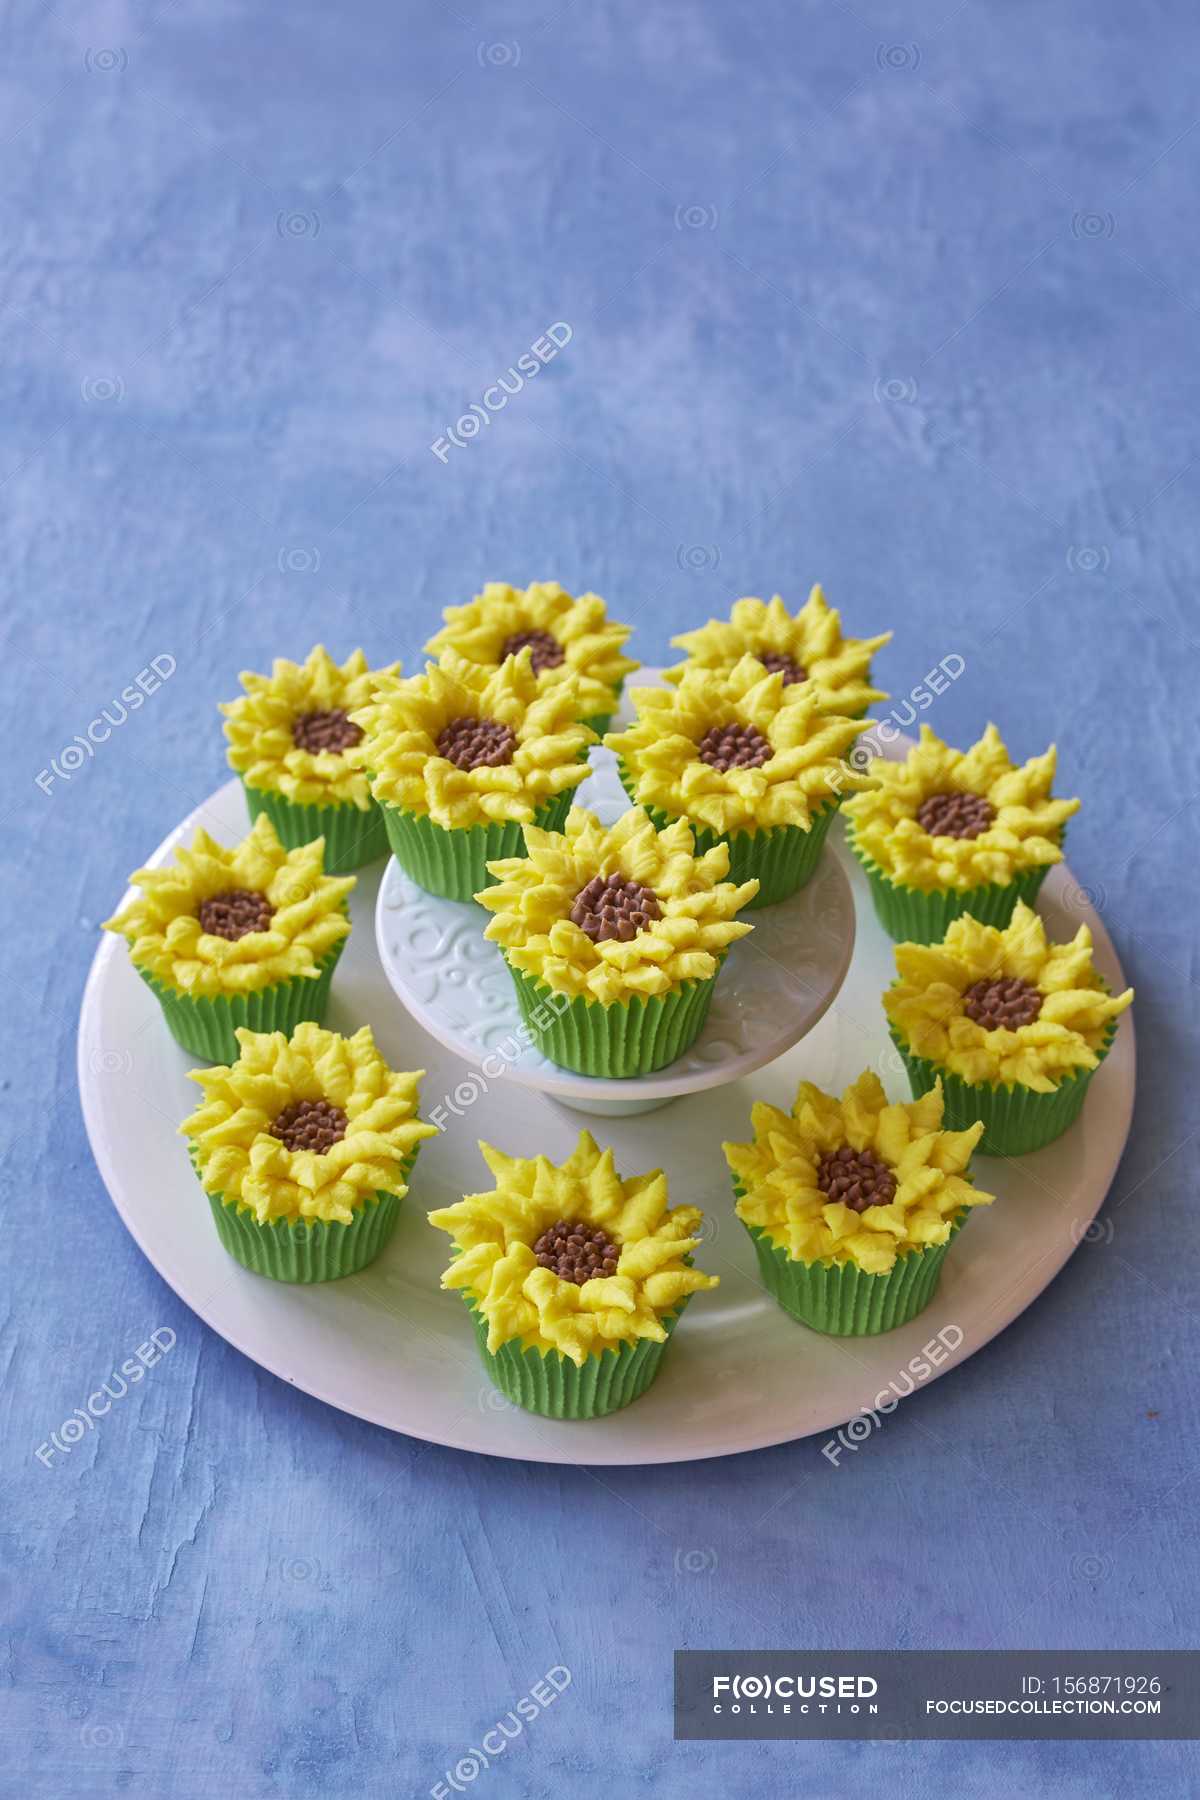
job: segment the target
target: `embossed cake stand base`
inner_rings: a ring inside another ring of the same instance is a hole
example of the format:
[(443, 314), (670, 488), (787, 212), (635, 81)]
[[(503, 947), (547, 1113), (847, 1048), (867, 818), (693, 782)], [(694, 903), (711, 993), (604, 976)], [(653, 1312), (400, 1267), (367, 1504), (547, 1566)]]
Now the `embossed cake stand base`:
[[(834, 1001), (849, 968), (855, 935), (855, 915), (849, 880), (839, 858), (828, 848), (810, 882), (792, 899), (750, 914), (754, 930), (732, 947), (717, 980), (708, 1020), (694, 1044), (678, 1061), (649, 1076), (619, 1080), (588, 1077), (557, 1067), (523, 1038), (516, 991), (499, 947), (482, 937), (490, 915), (475, 904), (448, 901), (424, 892), (391, 860), (381, 881), (376, 912), (376, 942), (384, 974), (400, 1001), (421, 1026), (462, 1061), (462, 1104), (474, 1102), (482, 1085), (511, 1081), (539, 1090), (576, 1111), (617, 1117), (650, 1111), (679, 1096), (727, 1084), (773, 1061), (810, 1032)], [(593, 776), (583, 785), (579, 800), (609, 825), (628, 807), (610, 751), (592, 751)]]

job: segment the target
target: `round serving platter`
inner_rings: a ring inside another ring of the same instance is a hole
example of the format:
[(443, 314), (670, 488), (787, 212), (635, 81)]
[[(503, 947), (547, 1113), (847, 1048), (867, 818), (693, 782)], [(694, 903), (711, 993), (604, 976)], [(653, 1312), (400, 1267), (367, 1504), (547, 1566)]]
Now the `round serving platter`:
[[(197, 1065), (170, 1039), (154, 999), (115, 936), (100, 943), (84, 993), (78, 1043), (79, 1082), (86, 1127), (101, 1175), (127, 1228), (163, 1278), (200, 1317), (256, 1363), (321, 1400), (393, 1431), (482, 1454), (596, 1466), (688, 1461), (831, 1432), (884, 1396), (926, 1344), (939, 1337), (937, 1375), (966, 1360), (1037, 1298), (1082, 1240), (1111, 1183), (1128, 1133), (1136, 1082), (1133, 1021), (1123, 1017), (1112, 1052), (1091, 1083), (1083, 1117), (1058, 1143), (1020, 1160), (976, 1158), (977, 1182), (998, 1195), (955, 1241), (934, 1303), (910, 1325), (877, 1337), (835, 1340), (794, 1324), (760, 1288), (752, 1244), (736, 1216), (720, 1142), (749, 1137), (749, 1108), (756, 1097), (789, 1108), (801, 1078), (838, 1092), (869, 1065), (895, 1098), (908, 1098), (907, 1082), (886, 1031), (879, 996), (894, 974), (891, 943), (875, 921), (865, 881), (835, 825), (812, 887), (829, 898), (813, 914), (830, 954), (809, 966), (807, 1035), (747, 1075), (723, 1052), (699, 1061), (693, 1091), (641, 1097), (660, 1109), (618, 1119), (581, 1119), (579, 1099), (533, 1079), (535, 1067), (481, 1065), (478, 1037), (460, 1041), (428, 1014), (428, 1030), (395, 998), (376, 946), (374, 920), (396, 913), (397, 878), (380, 865), (362, 871), (351, 901), (353, 929), (337, 971), (327, 1024), (346, 1033), (367, 1022), (393, 1067), (423, 1069), (421, 1112), (446, 1124), (422, 1149), (394, 1239), (374, 1266), (340, 1282), (297, 1288), (250, 1275), (223, 1252), (177, 1127), (199, 1096), (187, 1073)], [(424, 1213), (491, 1184), (476, 1140), (519, 1154), (564, 1158), (587, 1123), (627, 1175), (665, 1166), (674, 1201), (701, 1205), (707, 1218), (698, 1261), (722, 1282), (687, 1308), (656, 1381), (640, 1401), (608, 1418), (572, 1424), (539, 1419), (508, 1404), (484, 1376), (463, 1302), (438, 1286), (448, 1240), (428, 1225)], [(1127, 985), (1107, 931), (1065, 864), (1048, 876), (1038, 905), (1055, 939), (1091, 925), (1099, 970), (1119, 989)], [(240, 785), (231, 780), (186, 818), (147, 861), (157, 867), (201, 826), (230, 843), (249, 828)], [(798, 991), (778, 969), (756, 999), (784, 1038)], [(813, 904), (801, 897), (749, 916), (766, 939), (789, 938), (786, 910)], [(852, 894), (859, 929), (843, 982), (839, 974), (843, 886)]]

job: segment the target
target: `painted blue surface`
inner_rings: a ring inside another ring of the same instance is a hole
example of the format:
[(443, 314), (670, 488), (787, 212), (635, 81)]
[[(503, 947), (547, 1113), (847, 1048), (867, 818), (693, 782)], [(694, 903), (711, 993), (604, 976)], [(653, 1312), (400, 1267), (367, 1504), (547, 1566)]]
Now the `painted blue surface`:
[[(1195, 10), (1181, 2), (938, 3), (584, 4), (268, 6), (88, 3), (5, 8), (0, 246), (0, 487), (6, 735), (6, 1235), (4, 1791), (31, 1797), (421, 1795), (553, 1664), (573, 1670), (572, 1688), (470, 1792), (489, 1795), (1185, 1795), (1198, 1784), (1188, 1747), (676, 1746), (670, 1740), (670, 1654), (677, 1645), (1186, 1646), (1196, 1613), (1195, 705), (1200, 409)], [(129, 871), (223, 774), (213, 706), (240, 670), (324, 640), (413, 663), (438, 608), (493, 578), (549, 577), (603, 592), (654, 661), (676, 632), (749, 591), (800, 599), (817, 577), (856, 629), (897, 628), (879, 673), (898, 695), (950, 651), (968, 660), (937, 721), (958, 742), (995, 716), (1022, 755), (1059, 738), (1063, 790), (1085, 795), (1070, 857), (1106, 912), (1137, 988), (1142, 1075), (1135, 1130), (1095, 1245), (1086, 1246), (1033, 1309), (963, 1370), (915, 1399), (835, 1475), (811, 1442), (697, 1467), (593, 1473), (482, 1461), (383, 1434), (298, 1395), (233, 1352), (174, 1299), (125, 1234), (91, 1163), (74, 1095), (74, 1022), (97, 930)], [(48, 1471), (33, 1453), (94, 1383), (160, 1325), (179, 1342), (98, 1432)], [(565, 351), (474, 439), (438, 458), (428, 447), (554, 321), (573, 329)], [(155, 655), (178, 671), (72, 779), (34, 780)]]

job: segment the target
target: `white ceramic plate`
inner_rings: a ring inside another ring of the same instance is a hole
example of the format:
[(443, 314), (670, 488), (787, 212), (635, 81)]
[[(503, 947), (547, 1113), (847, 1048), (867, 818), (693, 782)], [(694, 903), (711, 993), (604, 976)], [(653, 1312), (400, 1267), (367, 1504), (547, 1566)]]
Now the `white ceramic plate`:
[[(99, 1170), (129, 1231), (166, 1281), (208, 1324), (260, 1365), (324, 1401), (392, 1430), (488, 1455), (598, 1466), (682, 1461), (753, 1449), (836, 1428), (876, 1400), (938, 1332), (954, 1345), (936, 1374), (963, 1362), (1031, 1303), (1073, 1253), (1107, 1192), (1128, 1132), (1134, 1094), (1135, 1048), (1131, 1019), (1123, 1017), (1113, 1050), (1091, 1085), (1082, 1120), (1059, 1142), (1019, 1162), (977, 1158), (977, 1181), (1000, 1199), (974, 1216), (951, 1252), (934, 1304), (912, 1324), (879, 1337), (838, 1341), (792, 1323), (760, 1289), (751, 1243), (735, 1215), (720, 1141), (747, 1137), (750, 1102), (760, 1096), (788, 1107), (801, 1077), (839, 1091), (867, 1065), (877, 1068), (893, 1096), (908, 1098), (907, 1083), (885, 1030), (879, 996), (893, 972), (891, 945), (874, 921), (866, 884), (834, 827), (830, 846), (850, 879), (860, 924), (855, 955), (838, 999), (803, 1042), (750, 1078), (697, 1093), (639, 1118), (593, 1122), (598, 1139), (615, 1144), (623, 1173), (667, 1167), (673, 1199), (702, 1205), (708, 1222), (699, 1261), (721, 1276), (721, 1288), (697, 1297), (680, 1323), (658, 1379), (641, 1400), (611, 1418), (574, 1424), (543, 1421), (509, 1406), (485, 1378), (462, 1301), (437, 1287), (448, 1243), (423, 1214), (489, 1182), (475, 1142), (482, 1137), (513, 1153), (566, 1155), (580, 1130), (580, 1115), (525, 1085), (474, 1079), (468, 1105), (453, 1100), (472, 1070), (416, 1024), (392, 994), (380, 968), (372, 927), (381, 868), (366, 870), (352, 899), (353, 930), (337, 972), (328, 1024), (347, 1032), (368, 1021), (393, 1066), (424, 1068), (422, 1111), (443, 1103), (451, 1116), (443, 1135), (424, 1144), (396, 1235), (379, 1261), (361, 1274), (323, 1287), (290, 1287), (253, 1276), (224, 1254), (176, 1128), (199, 1094), (186, 1075), (193, 1063), (169, 1038), (152, 994), (132, 969), (123, 942), (107, 936), (97, 951), (82, 1005), (77, 1060), (85, 1121)], [(1102, 973), (1119, 988), (1126, 984), (1107, 933), (1066, 867), (1060, 865), (1044, 885), (1041, 908), (1056, 938), (1090, 922)], [(228, 843), (248, 829), (241, 790), (232, 780), (180, 825), (148, 860), (159, 865), (201, 824)]]
[[(776, 1059), (808, 1033), (830, 1007), (849, 969), (855, 934), (855, 911), (849, 883), (839, 858), (826, 852), (808, 884), (792, 901), (746, 914), (755, 929), (732, 947), (720, 973), (706, 1024), (692, 1047), (671, 1066), (643, 1078), (606, 1080), (571, 1073), (513, 1037), (522, 1023), (513, 983), (498, 946), (481, 936), (490, 916), (478, 905), (445, 900), (423, 891), (391, 860), (380, 883), (375, 923), (376, 942), (384, 974), (410, 1015), (469, 1069), (465, 1089), (484, 1071), (547, 1093), (578, 1110), (616, 1117), (651, 1110), (671, 1098), (728, 1083)], [(609, 825), (628, 808), (611, 751), (593, 750), (593, 773), (580, 790), (579, 801)]]

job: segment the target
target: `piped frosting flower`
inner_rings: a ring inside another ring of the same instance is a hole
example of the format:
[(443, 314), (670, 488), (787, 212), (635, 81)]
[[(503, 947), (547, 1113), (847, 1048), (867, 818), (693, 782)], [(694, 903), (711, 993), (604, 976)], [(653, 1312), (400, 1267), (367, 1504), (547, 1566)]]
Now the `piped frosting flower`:
[(1067, 819), (1079, 809), (1079, 799), (1052, 799), (1050, 791), (1056, 767), (1055, 746), (1021, 766), (1014, 765), (995, 725), (989, 725), (982, 738), (965, 753), (949, 747), (927, 726), (922, 726), (920, 742), (901, 763), (872, 758), (868, 770), (879, 781), (872, 791), (854, 797), (845, 807), (853, 848), (894, 882), (925, 891), (937, 889), (967, 890), (986, 884), (1006, 885), (1023, 871), (1061, 861), (1061, 833)]
[(348, 716), (367, 702), (378, 682), (399, 672), (398, 662), (373, 672), (360, 649), (339, 666), (319, 644), (302, 664), (276, 658), (270, 677), (245, 671), (239, 678), (246, 691), (242, 698), (222, 705), (230, 764), (251, 788), (277, 792), (296, 805), (352, 804), (364, 812), (371, 804), (361, 749), (361, 731)]
[(228, 849), (200, 830), (190, 849), (179, 847), (173, 862), (162, 868), (137, 870), (129, 880), (140, 892), (102, 928), (126, 937), (134, 965), (173, 990), (196, 997), (244, 994), (297, 977), (317, 979), (322, 961), (351, 930), (345, 904), (356, 878), (333, 878), (323, 873), (324, 840), (319, 838), (292, 851), (284, 850), (268, 817), (260, 814), (245, 840)]
[(843, 759), (865, 724), (823, 711), (815, 694), (785, 685), (782, 673), (767, 673), (757, 659), (747, 654), (728, 672), (688, 665), (675, 686), (632, 690), (636, 721), (626, 730), (608, 734), (603, 741), (620, 756), (634, 800), (725, 835), (787, 825), (808, 829), (816, 812), (836, 797), (874, 784)]
[[(661, 1170), (624, 1180), (615, 1170), (611, 1149), (601, 1150), (585, 1130), (571, 1156), (559, 1167), (542, 1155), (533, 1160), (510, 1157), (482, 1142), (480, 1148), (497, 1186), (429, 1214), (430, 1223), (451, 1236), (459, 1252), (441, 1278), (443, 1288), (456, 1289), (487, 1319), (489, 1353), (514, 1340), (545, 1353), (557, 1351), (580, 1367), (590, 1355), (646, 1338), (662, 1343), (668, 1335), (663, 1321), (692, 1293), (717, 1286), (719, 1280), (687, 1265), (686, 1259), (698, 1245), (702, 1213), (695, 1206), (669, 1207), (667, 1181)], [(581, 1280), (594, 1267), (600, 1272)]]
[(487, 583), (482, 593), (468, 604), (444, 608), (444, 627), (424, 646), (429, 655), (440, 657), (449, 651), (491, 672), (526, 645), (531, 649), (533, 670), (543, 688), (573, 677), (577, 684), (579, 715), (586, 719), (612, 714), (624, 677), (639, 665), (621, 651), (632, 629), (609, 619), (603, 599), (590, 592), (574, 598), (558, 582), (544, 582), (521, 589), (502, 583)]
[(758, 891), (756, 879), (737, 886), (724, 880), (729, 864), (728, 845), (720, 844), (697, 858), (691, 829), (683, 819), (659, 833), (644, 810), (631, 808), (607, 831), (590, 812), (573, 807), (562, 834), (526, 826), (526, 857), (499, 860), (487, 866), (498, 882), (475, 896), (494, 915), (484, 935), (501, 945), (510, 964), (546, 983), (554, 992), (610, 1004), (641, 995), (662, 995), (687, 981), (713, 978), (728, 947), (753, 928), (734, 916)]
[(580, 722), (578, 694), (573, 678), (543, 688), (533, 671), (529, 647), (492, 672), (450, 654), (423, 674), (405, 679), (389, 678), (355, 717), (366, 733), (364, 749), (375, 797), (383, 803), (430, 818), (443, 828), (469, 827), (491, 821), (527, 823), (558, 794), (577, 785), (590, 773), (583, 757), (596, 735)]
[(380, 1192), (405, 1195), (405, 1166), (423, 1138), (436, 1134), (436, 1128), (417, 1118), (418, 1083), (424, 1071), (394, 1072), (382, 1058), (366, 1025), (349, 1038), (304, 1022), (291, 1036), (238, 1029), (239, 1058), (234, 1064), (190, 1072), (205, 1093), (203, 1101), (179, 1129), (189, 1138), (204, 1191), (252, 1211), (260, 1224), (279, 1219), (352, 1223), (357, 1212)]
[(912, 1053), (971, 1083), (1017, 1084), (1041, 1093), (1052, 1092), (1065, 1077), (1096, 1068), (1116, 1019), (1133, 1001), (1133, 989), (1111, 996), (1094, 965), (1091, 931), (1082, 924), (1070, 944), (1050, 944), (1041, 917), (1020, 902), (1008, 927), (1002, 930), (964, 915), (952, 923), (940, 945), (899, 944), (895, 951), (899, 979), (882, 997), (890, 1023)]
[(688, 666), (696, 665), (720, 671), (732, 669), (746, 653), (752, 655), (770, 671), (782, 672), (785, 682), (817, 696), (824, 709), (848, 716), (860, 715), (875, 701), (887, 696), (869, 683), (872, 655), (890, 641), (891, 631), (865, 640), (843, 637), (839, 612), (828, 605), (820, 584), (815, 584), (800, 611), (791, 615), (778, 594), (768, 604), (753, 596), (736, 600), (727, 620), (712, 619), (702, 627), (672, 638), (671, 643), (687, 653), (689, 661), (666, 671), (668, 680), (678, 681)]
[[(982, 1133), (982, 1122), (960, 1132), (942, 1131), (943, 1101), (941, 1083), (912, 1103), (889, 1103), (877, 1074), (866, 1070), (839, 1100), (804, 1081), (790, 1115), (762, 1101), (752, 1109), (753, 1142), (724, 1144), (725, 1156), (741, 1193), (735, 1209), (744, 1222), (759, 1229), (794, 1261), (853, 1264), (870, 1274), (887, 1274), (901, 1254), (946, 1242), (961, 1209), (992, 1202), (993, 1196), (974, 1187), (967, 1173), (970, 1156)], [(873, 1193), (888, 1196), (885, 1203), (862, 1204)]]

